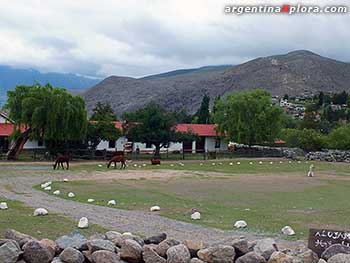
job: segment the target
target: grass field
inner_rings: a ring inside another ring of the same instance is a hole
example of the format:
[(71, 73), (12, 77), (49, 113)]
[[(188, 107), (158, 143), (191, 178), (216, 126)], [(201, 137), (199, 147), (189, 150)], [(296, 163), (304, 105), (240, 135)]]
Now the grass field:
[[(136, 168), (133, 164), (129, 164), (129, 170), (141, 171), (142, 176), (135, 178), (125, 176), (123, 171), (116, 170), (107, 172), (105, 166), (100, 167), (96, 164), (90, 165), (80, 165), (72, 168), (72, 172), (77, 171), (89, 174), (96, 172), (100, 175), (94, 180), (83, 180), (66, 183), (54, 182), (52, 190), (59, 189), (64, 193), (60, 196), (65, 198), (70, 190), (76, 194), (75, 200), (81, 202), (87, 202), (88, 197), (96, 200), (95, 204), (106, 205), (108, 200), (116, 199), (118, 203), (117, 207), (123, 209), (148, 211), (150, 206), (155, 205), (161, 206), (160, 215), (167, 217), (190, 222), (190, 212), (192, 208), (198, 209), (202, 214), (202, 220), (195, 222), (203, 225), (225, 229), (232, 229), (233, 221), (242, 219), (248, 222), (248, 231), (263, 233), (269, 235), (275, 235), (280, 233), (280, 229), (286, 225), (292, 226), (297, 232), (296, 238), (306, 238), (309, 227), (322, 227), (336, 229), (349, 229), (350, 205), (348, 200), (350, 185), (350, 165), (346, 164), (326, 163), (315, 162), (315, 178), (307, 178), (306, 176), (310, 163), (300, 162), (292, 162), (276, 160), (262, 160), (262, 165), (256, 160), (236, 160), (222, 162), (218, 161), (196, 162), (187, 162), (182, 165), (177, 162), (169, 162), (157, 167), (138, 163)], [(169, 177), (165, 175), (174, 169), (178, 176)], [(157, 170), (158, 177), (147, 177), (153, 170)]]
[[(11, 200), (6, 200), (0, 198), (0, 200), (8, 203), (9, 209), (7, 210), (0, 210), (0, 236), (3, 236), (4, 231), (7, 229), (14, 229), (23, 233), (25, 233), (40, 239), (45, 238), (55, 239), (60, 236), (67, 233), (77, 229), (77, 222), (62, 216), (55, 214), (49, 213), (49, 215), (45, 216), (34, 217), (33, 215), (34, 209), (24, 205), (20, 202)], [(79, 231), (87, 235), (91, 235), (95, 233), (102, 233), (106, 231), (103, 228), (95, 225), (90, 225), (89, 229), (79, 229)]]

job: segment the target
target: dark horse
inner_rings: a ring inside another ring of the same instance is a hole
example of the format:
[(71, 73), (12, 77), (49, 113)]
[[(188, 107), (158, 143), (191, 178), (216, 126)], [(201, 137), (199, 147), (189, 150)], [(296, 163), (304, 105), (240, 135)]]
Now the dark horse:
[(107, 165), (107, 168), (109, 168), (112, 162), (113, 164), (114, 162), (114, 169), (116, 169), (116, 163), (119, 162), (121, 163), (121, 165), (120, 169), (125, 169), (126, 167), (126, 160), (124, 156), (124, 154), (118, 154), (114, 156), (109, 160), (109, 161)]
[(63, 165), (65, 162), (67, 167), (66, 168), (68, 171), (69, 167), (70, 156), (67, 154), (63, 155), (60, 155), (56, 158), (55, 163), (53, 166), (54, 171), (56, 168), (56, 166), (58, 170), (60, 166), (61, 164), (62, 169), (64, 169), (64, 165)]

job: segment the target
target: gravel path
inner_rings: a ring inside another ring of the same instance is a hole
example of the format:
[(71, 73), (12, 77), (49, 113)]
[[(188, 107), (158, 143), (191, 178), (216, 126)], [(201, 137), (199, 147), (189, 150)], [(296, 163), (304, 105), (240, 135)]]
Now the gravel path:
[[(58, 213), (77, 220), (84, 216), (89, 218), (90, 223), (99, 225), (109, 229), (121, 232), (130, 232), (144, 236), (149, 236), (157, 234), (161, 232), (166, 232), (169, 237), (180, 240), (191, 239), (202, 240), (208, 243), (214, 243), (235, 236), (245, 236), (250, 240), (260, 238), (249, 233), (234, 231), (225, 231), (211, 228), (207, 228), (197, 225), (178, 221), (166, 218), (150, 213), (138, 211), (130, 211), (82, 203), (63, 199), (32, 189), (33, 185), (39, 184), (46, 181), (53, 181), (62, 180), (67, 177), (71, 180), (82, 178), (82, 174), (62, 173), (58, 174), (46, 173), (42, 171), (27, 170), (25, 176), (7, 177), (0, 177), (0, 197), (20, 201), (33, 208), (43, 207), (52, 212)], [(277, 240), (281, 247), (292, 246), (291, 242), (281, 240)], [(133, 172), (129, 170), (129, 176)]]

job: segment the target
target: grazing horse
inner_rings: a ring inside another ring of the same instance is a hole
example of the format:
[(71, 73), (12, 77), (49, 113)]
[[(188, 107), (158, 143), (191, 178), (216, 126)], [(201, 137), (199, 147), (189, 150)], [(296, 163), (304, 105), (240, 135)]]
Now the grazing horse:
[(125, 155), (116, 155), (112, 157), (109, 161), (107, 165), (107, 168), (109, 168), (112, 162), (113, 164), (114, 162), (114, 169), (116, 169), (116, 163), (119, 162), (121, 163), (121, 165), (120, 169), (125, 169), (126, 167), (126, 160), (124, 156)]
[(58, 170), (60, 166), (60, 164), (63, 170), (64, 168), (63, 162), (64, 163), (66, 163), (66, 168), (68, 171), (69, 167), (70, 156), (66, 154), (67, 155), (60, 155), (56, 158), (55, 163), (53, 166), (54, 171), (56, 168), (56, 166)]

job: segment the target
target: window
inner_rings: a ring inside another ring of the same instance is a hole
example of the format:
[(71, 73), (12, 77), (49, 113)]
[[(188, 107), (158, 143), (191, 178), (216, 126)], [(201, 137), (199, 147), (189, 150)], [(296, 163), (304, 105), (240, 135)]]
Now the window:
[(43, 140), (42, 138), (39, 138), (38, 143), (39, 148), (40, 147), (44, 145)]
[(215, 143), (215, 148), (220, 148), (221, 143), (221, 139), (220, 138), (216, 138)]
[(146, 144), (146, 148), (152, 148), (152, 143), (147, 142)]
[(116, 141), (109, 141), (109, 146), (107, 147), (111, 148), (115, 148), (116, 146)]

